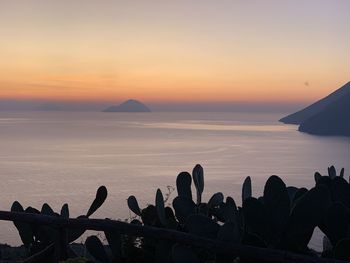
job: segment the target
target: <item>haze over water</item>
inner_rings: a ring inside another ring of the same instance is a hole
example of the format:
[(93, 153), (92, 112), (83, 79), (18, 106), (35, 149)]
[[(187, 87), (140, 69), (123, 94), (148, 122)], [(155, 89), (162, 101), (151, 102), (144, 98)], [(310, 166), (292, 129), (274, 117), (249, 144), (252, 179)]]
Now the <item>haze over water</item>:
[[(18, 200), (24, 207), (33, 206), (39, 209), (45, 201), (58, 211), (64, 203), (69, 203), (72, 217), (85, 213), (94, 197), (97, 187), (104, 184), (110, 192), (107, 201), (93, 217), (102, 218), (127, 219), (130, 214), (127, 207), (126, 200), (129, 195), (135, 195), (141, 204), (154, 203), (156, 189), (161, 188), (165, 193), (168, 185), (175, 186), (176, 175), (182, 171), (190, 171), (197, 162), (205, 168), (205, 184), (204, 197), (207, 201), (213, 193), (220, 191), (233, 197), (237, 203), (241, 204), (241, 186), (246, 176), (251, 176), (255, 197), (262, 193), (265, 181), (272, 174), (279, 175), (287, 185), (310, 187), (314, 185), (313, 175), (316, 170), (326, 174), (327, 166), (334, 165), (339, 169), (344, 166), (347, 178), (349, 174), (350, 138), (341, 137), (318, 137), (297, 132), (297, 126), (285, 125), (276, 121), (285, 114), (230, 113), (130, 113), (60, 112), (2, 112), (0, 116), (0, 157), (1, 177), (0, 192), (1, 198), (0, 209), (9, 210), (13, 201)], [(0, 222), (2, 243), (19, 244), (19, 236), (12, 223)], [(312, 247), (320, 248), (320, 235), (312, 240)]]

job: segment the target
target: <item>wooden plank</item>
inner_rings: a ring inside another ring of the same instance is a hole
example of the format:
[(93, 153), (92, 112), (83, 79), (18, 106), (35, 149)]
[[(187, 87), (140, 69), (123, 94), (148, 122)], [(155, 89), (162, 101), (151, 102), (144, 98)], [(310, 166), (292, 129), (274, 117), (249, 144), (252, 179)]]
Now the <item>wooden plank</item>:
[(176, 242), (192, 246), (204, 248), (216, 253), (227, 255), (237, 255), (258, 261), (261, 260), (268, 262), (281, 262), (290, 263), (294, 262), (303, 263), (344, 263), (347, 261), (314, 257), (278, 250), (233, 244), (206, 238), (178, 231), (168, 229), (137, 225), (124, 222), (107, 219), (98, 219), (72, 218), (68, 219), (37, 214), (11, 212), (5, 211), (0, 211), (0, 220), (9, 221), (17, 221), (34, 224), (54, 225), (60, 228), (79, 228), (87, 230), (103, 231), (108, 230), (115, 230), (121, 233), (133, 236), (167, 240)]

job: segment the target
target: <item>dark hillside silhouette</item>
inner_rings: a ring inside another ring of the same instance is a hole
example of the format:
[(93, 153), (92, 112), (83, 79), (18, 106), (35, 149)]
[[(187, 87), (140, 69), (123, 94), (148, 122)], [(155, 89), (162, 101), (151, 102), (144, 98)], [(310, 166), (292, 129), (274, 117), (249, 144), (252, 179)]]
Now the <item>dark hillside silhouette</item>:
[(299, 111), (280, 119), (281, 122), (288, 124), (300, 124), (316, 114), (320, 113), (323, 110), (329, 105), (335, 102), (344, 96), (348, 94), (350, 94), (350, 82), (349, 82), (334, 92), (322, 99), (303, 109)]
[(306, 132), (311, 134), (324, 135), (337, 135), (350, 136), (350, 93), (333, 103), (328, 106), (323, 110), (317, 114), (316, 114), (302, 123), (299, 128), (299, 131)]

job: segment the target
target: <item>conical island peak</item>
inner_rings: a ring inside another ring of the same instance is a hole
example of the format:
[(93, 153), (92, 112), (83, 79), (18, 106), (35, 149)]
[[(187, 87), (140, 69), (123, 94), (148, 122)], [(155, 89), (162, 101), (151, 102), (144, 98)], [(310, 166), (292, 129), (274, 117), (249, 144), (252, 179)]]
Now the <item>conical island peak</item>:
[(115, 106), (111, 106), (105, 109), (104, 112), (151, 112), (150, 108), (141, 102), (137, 100), (133, 99), (130, 99), (120, 104)]

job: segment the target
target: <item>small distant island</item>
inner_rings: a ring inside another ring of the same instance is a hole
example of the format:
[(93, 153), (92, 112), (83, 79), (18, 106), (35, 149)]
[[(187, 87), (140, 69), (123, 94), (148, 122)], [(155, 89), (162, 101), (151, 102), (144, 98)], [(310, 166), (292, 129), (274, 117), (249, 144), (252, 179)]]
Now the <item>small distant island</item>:
[(282, 118), (280, 121), (287, 124), (299, 124), (299, 131), (317, 135), (333, 135), (350, 136), (350, 81), (348, 83), (326, 97), (309, 106), (302, 110)]
[(120, 104), (115, 106), (111, 106), (105, 109), (103, 112), (151, 112), (150, 108), (148, 107), (144, 104), (139, 101), (132, 99), (130, 99)]

